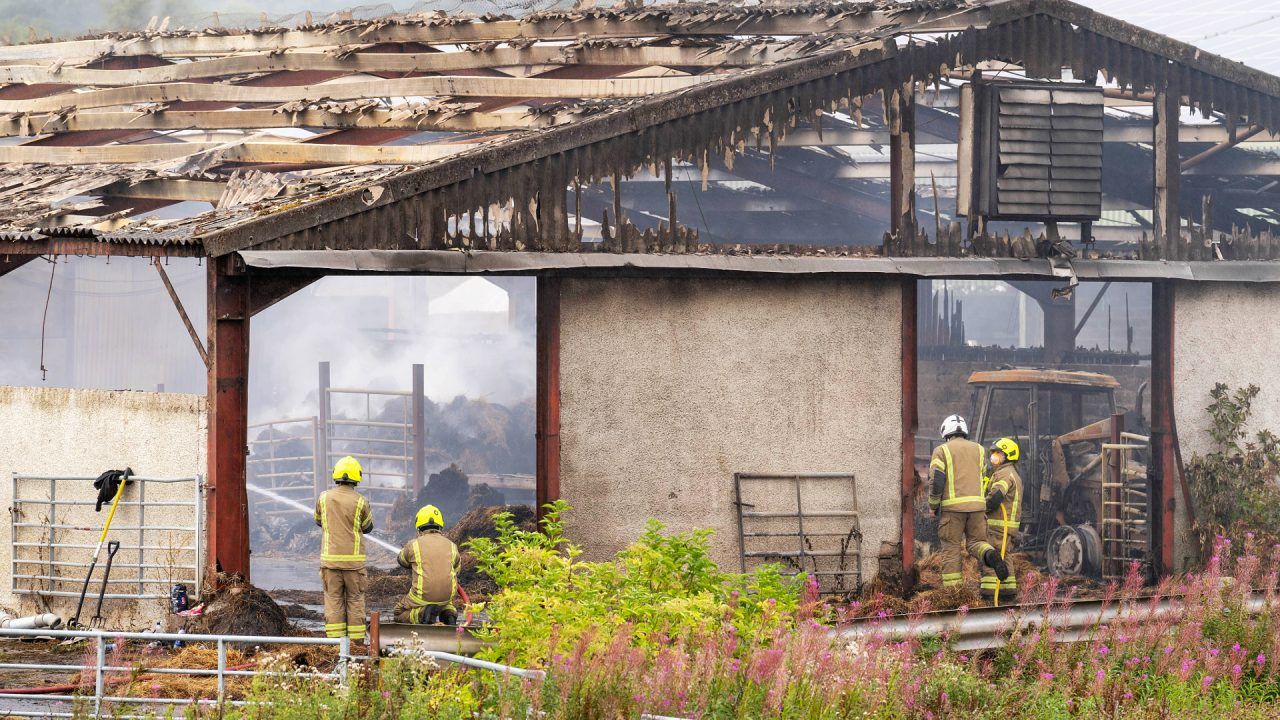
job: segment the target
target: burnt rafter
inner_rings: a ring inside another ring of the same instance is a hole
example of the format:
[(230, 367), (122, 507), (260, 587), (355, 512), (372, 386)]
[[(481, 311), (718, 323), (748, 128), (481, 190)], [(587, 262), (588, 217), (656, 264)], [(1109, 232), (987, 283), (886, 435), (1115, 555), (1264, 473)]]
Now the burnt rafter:
[[(1058, 77), (1065, 66), (1078, 78), (1102, 72), (1124, 89), (1140, 92), (1177, 84), (1185, 103), (1207, 115), (1215, 111), (1248, 118), (1251, 123), (1274, 131), (1280, 122), (1280, 79), (1196, 51), (1191, 47), (1058, 0), (1012, 0), (983, 8), (990, 25), (898, 45), (891, 30), (869, 34), (865, 42), (707, 82), (663, 96), (627, 103), (572, 124), (483, 146), (388, 179), (373, 202), (358, 189), (202, 236), (212, 255), (249, 247), (299, 249), (331, 245), (324, 238), (358, 238), (351, 247), (573, 251), (581, 249), (564, 191), (576, 184), (598, 184), (646, 170), (656, 174), (672, 157), (708, 169), (717, 158), (731, 167), (735, 156), (750, 144), (772, 151), (792, 127), (823, 112), (856, 110), (862, 98), (912, 84), (921, 89), (948, 76), (952, 69), (992, 60), (1018, 63), (1032, 77)], [(715, 251), (678, 225), (658, 232), (642, 245), (646, 251)], [(613, 236), (626, 235), (626, 227), (614, 228)], [(915, 254), (909, 242), (902, 252)]]

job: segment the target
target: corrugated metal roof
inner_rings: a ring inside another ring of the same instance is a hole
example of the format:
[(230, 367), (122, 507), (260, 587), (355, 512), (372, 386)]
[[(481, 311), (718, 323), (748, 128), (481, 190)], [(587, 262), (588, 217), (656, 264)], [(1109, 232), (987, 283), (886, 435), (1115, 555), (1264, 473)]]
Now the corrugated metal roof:
[(1280, 74), (1280, 4), (1253, 0), (1215, 0), (1211, 2), (1194, 0), (1076, 0), (1081, 4), (1105, 14), (1194, 45), (1205, 50), (1273, 74)]

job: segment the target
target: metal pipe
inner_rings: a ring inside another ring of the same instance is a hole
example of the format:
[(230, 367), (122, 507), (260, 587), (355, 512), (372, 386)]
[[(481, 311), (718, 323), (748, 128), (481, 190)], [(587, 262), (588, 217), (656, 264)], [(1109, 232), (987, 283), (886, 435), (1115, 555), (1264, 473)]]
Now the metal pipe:
[(14, 617), (0, 610), (0, 628), (25, 629), (52, 627), (60, 622), (60, 617), (52, 612), (21, 617)]
[[(1027, 605), (1010, 608), (981, 608), (962, 615), (955, 613), (931, 613), (917, 617), (895, 616), (883, 621), (869, 619), (832, 631), (832, 637), (857, 641), (874, 637), (900, 639), (930, 637), (950, 637), (953, 650), (964, 651), (1000, 648), (1006, 643), (1009, 632), (1014, 628), (1054, 628), (1059, 642), (1079, 641), (1088, 637), (1097, 626), (1123, 619), (1137, 619), (1146, 622), (1164, 618), (1181, 616), (1186, 610), (1180, 598), (1164, 598), (1153, 608), (1149, 600), (1105, 604), (1101, 601), (1083, 601), (1064, 606)], [(1257, 614), (1265, 607), (1266, 597), (1255, 593), (1246, 604), (1246, 612)]]

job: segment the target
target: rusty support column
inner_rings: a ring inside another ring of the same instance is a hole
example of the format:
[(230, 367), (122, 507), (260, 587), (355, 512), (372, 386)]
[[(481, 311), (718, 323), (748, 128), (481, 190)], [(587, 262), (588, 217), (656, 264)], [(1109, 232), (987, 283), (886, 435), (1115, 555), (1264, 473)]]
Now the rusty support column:
[(897, 238), (897, 250), (904, 255), (916, 255), (915, 195), (914, 92), (909, 82), (898, 89), (887, 98), (886, 113), (891, 135), (890, 148), (891, 233)]
[(1177, 469), (1172, 422), (1175, 321), (1174, 287), (1171, 281), (1152, 283), (1152, 323), (1151, 446), (1156, 473), (1155, 486), (1151, 488), (1153, 561), (1158, 574), (1169, 574), (1175, 570), (1174, 539), (1176, 502), (1175, 487)]
[(915, 583), (914, 560), (914, 540), (915, 498), (917, 479), (914, 465), (915, 447), (915, 436), (918, 424), (917, 407), (917, 281), (913, 278), (902, 279), (901, 294), (901, 337), (900, 341), (901, 385), (901, 425), (902, 441), (900, 514), (903, 593), (910, 592)]
[(542, 517), (544, 504), (560, 499), (560, 309), (561, 288), (560, 278), (552, 276), (539, 276), (537, 285), (536, 352), (536, 498), (538, 518)]
[(413, 394), (411, 406), (412, 410), (413, 438), (413, 474), (411, 486), (415, 500), (425, 484), (426, 472), (425, 466), (426, 456), (425, 389), (425, 376), (424, 365), (415, 363), (412, 367), (412, 382)]
[(236, 268), (234, 255), (208, 260), (208, 403), (207, 548), (208, 570), (237, 574), (249, 579), (249, 543), (246, 478), (249, 336), (249, 281), (242, 268)]
[(1179, 130), (1180, 94), (1176, 87), (1172, 85), (1156, 92), (1153, 102), (1154, 146), (1154, 186), (1153, 239), (1163, 259), (1182, 259), (1181, 254), (1179, 206), (1180, 168), (1179, 154)]

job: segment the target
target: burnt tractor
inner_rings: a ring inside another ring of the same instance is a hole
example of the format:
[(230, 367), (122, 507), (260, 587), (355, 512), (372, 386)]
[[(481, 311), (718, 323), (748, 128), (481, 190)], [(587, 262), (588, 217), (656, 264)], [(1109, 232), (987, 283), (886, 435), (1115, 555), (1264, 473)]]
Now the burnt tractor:
[(1021, 549), (1051, 573), (1064, 576), (1077, 575), (1106, 579), (1121, 578), (1134, 560), (1149, 575), (1152, 559), (1150, 453), (1146, 422), (1141, 412), (1145, 384), (1138, 390), (1136, 408), (1123, 413), (1122, 428), (1128, 432), (1112, 433), (1112, 417), (1117, 414), (1116, 394), (1119, 384), (1113, 376), (1091, 372), (1019, 368), (973, 372), (968, 381), (971, 391), (971, 438), (986, 447), (999, 437), (1012, 437), (1020, 444), (1023, 460), (1018, 464), (1024, 487)]

